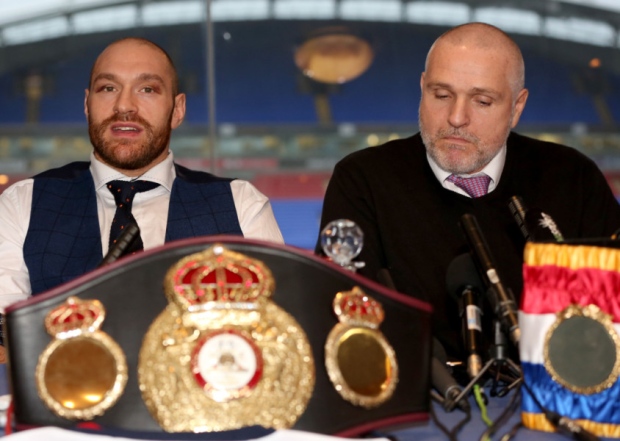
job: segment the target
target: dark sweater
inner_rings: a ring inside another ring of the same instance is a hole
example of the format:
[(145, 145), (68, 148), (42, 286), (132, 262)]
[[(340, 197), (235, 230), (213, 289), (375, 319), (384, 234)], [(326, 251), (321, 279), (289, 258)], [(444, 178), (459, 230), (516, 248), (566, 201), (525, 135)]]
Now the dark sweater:
[(513, 290), (518, 303), (522, 286), (522, 265), (525, 240), (509, 210), (508, 203), (511, 196), (520, 195), (527, 206), (540, 208), (554, 219), (565, 238), (608, 237), (620, 226), (620, 208), (602, 174), (591, 160), (572, 148), (536, 140), (512, 133), (508, 139), (506, 163), (499, 183), (495, 190), (483, 197), (472, 199), (443, 188), (428, 165), (424, 146), (419, 135), (356, 152), (346, 157), (337, 164), (326, 192), (322, 216), (321, 229), (330, 221), (344, 217), (354, 221), (365, 231), (364, 247), (358, 259), (367, 265), (359, 273), (375, 280), (379, 269), (388, 268), (398, 291), (429, 301), (434, 307), (433, 331), (452, 356), (463, 356), (457, 301), (446, 293), (446, 269), (454, 257), (470, 250), (459, 224), (462, 214), (471, 213), (476, 217), (493, 255), (504, 283)]

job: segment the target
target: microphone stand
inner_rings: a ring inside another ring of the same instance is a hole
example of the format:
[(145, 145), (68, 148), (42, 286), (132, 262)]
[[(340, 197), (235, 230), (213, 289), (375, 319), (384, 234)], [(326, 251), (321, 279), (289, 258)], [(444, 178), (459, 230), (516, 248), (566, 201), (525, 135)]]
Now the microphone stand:
[[(523, 382), (523, 377), (519, 366), (506, 356), (506, 346), (507, 340), (501, 328), (501, 324), (498, 320), (494, 320), (494, 336), (495, 342), (491, 351), (491, 357), (476, 376), (474, 376), (471, 380), (455, 398), (444, 403), (444, 407), (448, 412), (452, 411), (458, 402), (470, 393), (474, 385), (478, 383), (487, 371), (495, 367), (494, 374), (490, 395), (503, 397), (510, 391)], [(498, 386), (502, 380), (507, 377), (512, 381), (498, 391)]]

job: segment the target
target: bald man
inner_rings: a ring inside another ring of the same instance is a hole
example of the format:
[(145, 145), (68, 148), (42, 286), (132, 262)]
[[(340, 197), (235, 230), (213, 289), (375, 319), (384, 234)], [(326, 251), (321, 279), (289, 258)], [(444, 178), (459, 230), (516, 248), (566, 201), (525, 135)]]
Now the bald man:
[(162, 48), (145, 39), (127, 38), (112, 43), (99, 55), (92, 69), (89, 86), (85, 91), (84, 109), (93, 150), (89, 162), (75, 162), (14, 184), (0, 195), (0, 311), (9, 304), (55, 287), (95, 268), (114, 244), (120, 229), (111, 227), (117, 221), (117, 203), (112, 191), (120, 192), (121, 188), (140, 187), (133, 199), (131, 214), (141, 230), (141, 248), (150, 249), (173, 240), (206, 235), (229, 234), (282, 243), (282, 237), (268, 199), (247, 181), (220, 178), (204, 172), (193, 171), (176, 164), (169, 147), (171, 134), (184, 120), (186, 97), (178, 89), (177, 73), (171, 59)]
[[(377, 280), (379, 269), (388, 268), (398, 291), (429, 301), (434, 307), (434, 333), (452, 357), (464, 359), (458, 303), (446, 287), (447, 268), (456, 256), (470, 250), (458, 222), (468, 212), (476, 217), (505, 282), (518, 300), (522, 287), (521, 265), (525, 240), (508, 207), (511, 196), (520, 196), (527, 206), (539, 208), (552, 217), (566, 238), (609, 237), (620, 225), (620, 208), (603, 176), (592, 161), (574, 149), (525, 137), (511, 132), (517, 124), (526, 104), (528, 92), (524, 87), (524, 66), (520, 50), (513, 40), (498, 28), (483, 23), (471, 23), (451, 29), (438, 38), (431, 48), (420, 80), (419, 133), (411, 137), (353, 153), (337, 164), (326, 192), (320, 228), (332, 220), (346, 218), (355, 221), (365, 233), (364, 247), (358, 259), (367, 264), (359, 273)], [(494, 314), (486, 309), (487, 319)]]

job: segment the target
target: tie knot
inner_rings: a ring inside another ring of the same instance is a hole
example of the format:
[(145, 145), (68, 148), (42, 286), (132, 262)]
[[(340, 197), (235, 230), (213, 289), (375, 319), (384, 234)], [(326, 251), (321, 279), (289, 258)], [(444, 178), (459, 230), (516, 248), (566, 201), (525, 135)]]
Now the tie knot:
[(129, 205), (131, 204), (136, 193), (148, 191), (159, 186), (159, 184), (153, 182), (140, 180), (136, 181), (126, 181), (115, 180), (108, 182), (107, 187), (113, 195), (117, 204), (125, 204)]
[(469, 195), (473, 198), (476, 198), (485, 195), (488, 191), (488, 187), (491, 179), (488, 175), (484, 174), (482, 175), (466, 178), (461, 177), (454, 175), (450, 175), (447, 179), (463, 190)]

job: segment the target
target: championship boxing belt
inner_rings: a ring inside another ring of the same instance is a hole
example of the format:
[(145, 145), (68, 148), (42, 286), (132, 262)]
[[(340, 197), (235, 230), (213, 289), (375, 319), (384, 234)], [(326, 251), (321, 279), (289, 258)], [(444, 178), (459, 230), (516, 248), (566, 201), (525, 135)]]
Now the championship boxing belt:
[(524, 287), (519, 321), (522, 333), (520, 353), (524, 379), (532, 390), (534, 397), (525, 389), (522, 394), (522, 421), (527, 428), (554, 432), (553, 427), (546, 419), (539, 405), (577, 422), (585, 429), (597, 435), (607, 437), (620, 437), (620, 339), (620, 249), (612, 248), (618, 244), (600, 241), (596, 243), (528, 243), (525, 248)]
[(191, 254), (172, 266), (165, 277), (164, 288), (169, 304), (153, 322), (145, 335), (139, 357), (138, 378), (143, 398), (151, 414), (164, 430), (171, 432), (192, 432), (232, 430), (255, 425), (277, 429), (292, 427), (305, 410), (314, 387), (315, 369), (312, 353), (307, 337), (296, 320), (270, 300), (275, 282), (270, 270), (259, 260), (229, 250), (219, 243), (202, 252)]
[[(429, 402), (430, 330), (431, 307), (426, 303), (394, 292), (300, 249), (229, 236), (215, 236), (178, 241), (121, 259), (43, 294), (7, 308), (5, 330), (14, 403), (14, 419), (18, 426), (53, 425), (70, 428), (78, 421), (91, 420), (103, 426), (133, 431), (197, 432), (235, 430), (257, 425), (276, 429), (289, 428), (350, 437), (379, 428), (428, 419)], [(108, 379), (99, 383), (88, 375), (93, 365), (90, 355), (83, 360), (75, 354), (85, 345), (101, 356), (96, 376)], [(56, 382), (60, 379), (67, 387), (59, 392)], [(53, 366), (64, 366), (64, 376), (55, 376), (60, 370)], [(78, 412), (70, 410), (79, 404)]]

